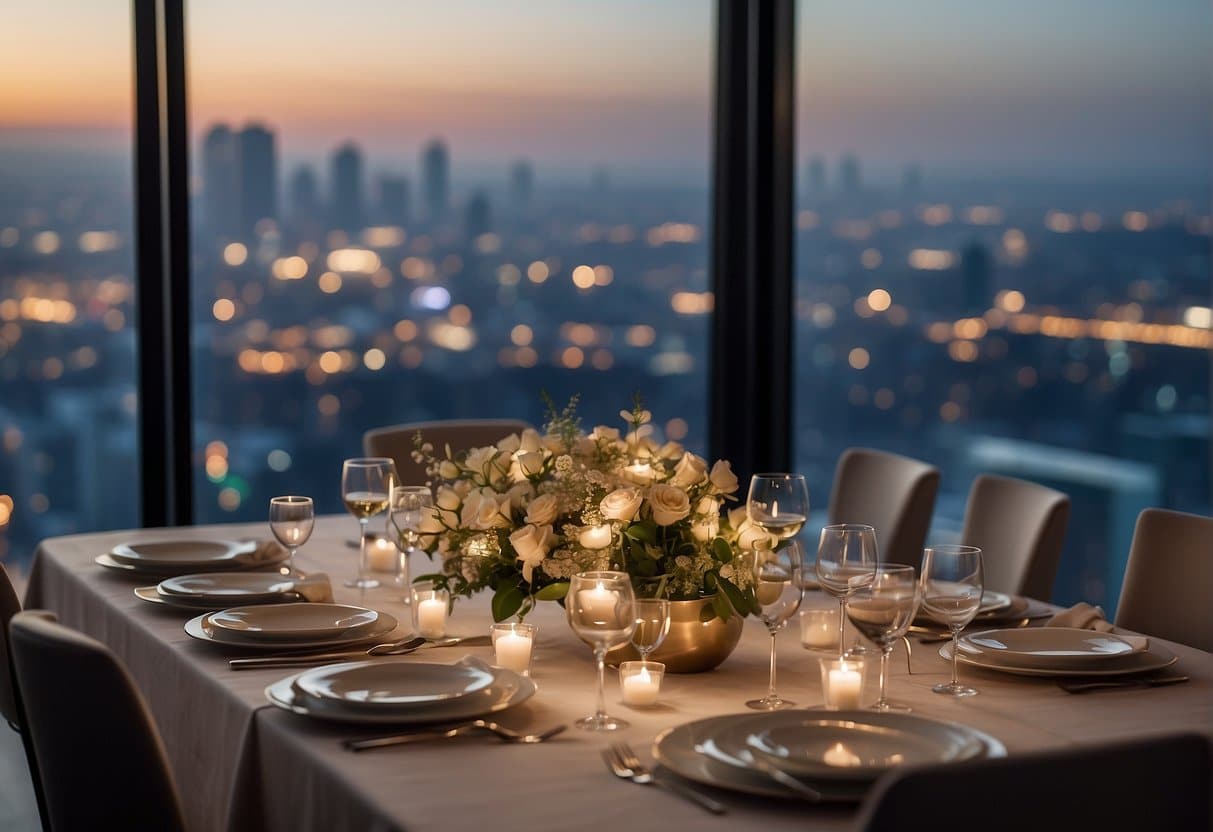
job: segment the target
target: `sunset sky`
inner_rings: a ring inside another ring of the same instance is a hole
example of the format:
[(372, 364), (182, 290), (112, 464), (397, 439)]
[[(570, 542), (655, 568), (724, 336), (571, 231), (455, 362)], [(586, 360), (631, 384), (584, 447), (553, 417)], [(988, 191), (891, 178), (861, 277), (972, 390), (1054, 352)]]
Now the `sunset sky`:
[[(412, 167), (422, 142), (438, 134), (448, 139), (457, 162), (494, 166), (524, 155), (551, 169), (573, 171), (602, 163), (638, 172), (706, 182), (710, 142), (715, 3), (703, 0), (589, 2), (578, 0), (400, 2), (389, 0), (352, 0), (339, 5), (317, 0), (194, 0), (188, 18), (191, 125), (197, 134), (217, 120), (266, 122), (276, 129), (287, 158), (318, 158), (344, 139), (356, 138), (382, 166)], [(1208, 176), (1213, 142), (1213, 12), (1207, 0), (1168, 0), (1154, 4), (1124, 0), (1000, 0), (996, 2), (807, 1), (801, 4), (798, 37), (798, 142), (803, 154), (855, 152), (877, 170), (920, 160), (928, 170)], [(0, 149), (33, 145), (119, 147), (129, 140), (130, 102), (129, 12), (126, 0), (66, 0), (8, 11), (0, 45)]]

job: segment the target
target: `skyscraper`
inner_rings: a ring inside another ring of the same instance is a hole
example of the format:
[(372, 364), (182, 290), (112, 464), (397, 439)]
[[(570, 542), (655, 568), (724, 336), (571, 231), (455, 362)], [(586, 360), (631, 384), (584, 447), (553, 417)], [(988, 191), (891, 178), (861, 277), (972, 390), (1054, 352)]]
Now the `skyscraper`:
[(310, 166), (302, 165), (296, 169), (290, 180), (289, 187), (290, 219), (297, 225), (304, 225), (313, 223), (320, 219), (320, 209), (319, 190), (316, 175)]
[(241, 233), (250, 234), (259, 222), (265, 219), (277, 220), (277, 195), (278, 185), (276, 151), (276, 142), (274, 134), (260, 124), (247, 124), (238, 135), (240, 214)]
[(423, 188), (428, 220), (432, 222), (441, 220), (446, 214), (449, 208), (450, 188), (449, 153), (445, 142), (440, 139), (435, 139), (429, 143), (423, 151), (422, 164)]
[(402, 177), (381, 176), (378, 182), (378, 192), (377, 221), (387, 225), (409, 225), (410, 199), (408, 180)]
[(809, 161), (807, 169), (806, 182), (808, 193), (813, 196), (820, 196), (825, 192), (827, 183), (826, 164), (824, 158), (819, 155), (814, 155)]
[(856, 156), (849, 154), (842, 158), (840, 165), (840, 183), (843, 193), (847, 195), (855, 195), (860, 191), (861, 183), (860, 162)]
[(529, 207), (533, 196), (534, 178), (534, 167), (528, 160), (519, 160), (511, 167), (510, 176), (511, 199), (515, 208)]
[(230, 128), (224, 124), (216, 124), (205, 134), (202, 148), (203, 208), (205, 225), (212, 235), (220, 237), (237, 236), (239, 226), (238, 199), (239, 178), (236, 140)]
[(331, 162), (330, 186), (331, 196), (331, 227), (351, 232), (359, 231), (364, 227), (363, 214), (362, 155), (360, 150), (350, 141), (335, 150)]
[(991, 287), (992, 258), (988, 249), (979, 241), (973, 240), (964, 246), (961, 252), (961, 267), (963, 286), (963, 314), (976, 316), (984, 313), (992, 301), (993, 294)]
[(487, 195), (482, 191), (476, 191), (467, 205), (465, 219), (465, 231), (469, 240), (491, 231), (491, 210)]

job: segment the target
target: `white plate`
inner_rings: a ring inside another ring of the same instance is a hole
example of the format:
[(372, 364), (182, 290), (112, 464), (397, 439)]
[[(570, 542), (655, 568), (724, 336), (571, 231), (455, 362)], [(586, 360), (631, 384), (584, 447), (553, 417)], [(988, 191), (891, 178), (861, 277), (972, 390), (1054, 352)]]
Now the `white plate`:
[(510, 708), (527, 700), (535, 694), (537, 687), (531, 679), (504, 669), (494, 669), (497, 681), (494, 685), (497, 694), (492, 698), (464, 697), (398, 711), (383, 712), (347, 708), (343, 703), (317, 699), (303, 695), (295, 686), (302, 673), (285, 678), (267, 687), (264, 693), (271, 704), (300, 715), (344, 723), (412, 725), (459, 721), (476, 718)]
[(216, 561), (207, 567), (199, 566), (164, 564), (159, 566), (148, 564), (133, 565), (116, 560), (108, 553), (99, 555), (93, 559), (96, 564), (112, 571), (121, 573), (144, 580), (159, 580), (188, 573), (196, 573), (210, 571), (253, 570), (266, 570), (286, 560), (287, 554), (283, 549), (281, 554), (268, 559), (255, 560), (245, 554), (227, 561)]
[(960, 761), (978, 756), (984, 749), (982, 742), (966, 728), (911, 715), (870, 711), (831, 712), (827, 711), (791, 711), (759, 716), (736, 724), (735, 728), (722, 733), (718, 741), (722, 748), (732, 753), (735, 748), (746, 748), (792, 775), (802, 778), (823, 778), (870, 782), (894, 767)]
[[(758, 796), (802, 800), (803, 796), (757, 769), (747, 748), (736, 755), (724, 750), (716, 743), (715, 737), (741, 720), (754, 718), (749, 714), (734, 714), (699, 720), (667, 730), (656, 738), (652, 751), (653, 756), (663, 767), (685, 778), (705, 785)], [(826, 779), (804, 780), (819, 792), (825, 801), (854, 803), (862, 799), (871, 784)], [(999, 740), (975, 729), (962, 727), (983, 742), (983, 757), (1006, 757), (1006, 749)], [(820, 712), (836, 716), (845, 712)]]
[(1047, 668), (1063, 670), (1096, 666), (1106, 661), (1145, 651), (1150, 644), (1147, 638), (1135, 636), (1122, 636), (1082, 629), (1054, 627), (994, 629), (965, 635), (959, 639), (959, 649), (962, 655), (976, 656), (992, 663), (1022, 667)]
[(981, 603), (979, 607), (978, 614), (992, 613), (1003, 610), (1010, 607), (1012, 603), (1012, 597), (1007, 594), (990, 590), (984, 590)]
[(230, 561), (240, 555), (250, 553), (256, 549), (256, 542), (246, 542), (215, 540), (160, 540), (119, 544), (109, 551), (110, 556), (118, 562), (137, 567), (187, 567), (194, 566), (205, 567)]
[(481, 660), (470, 658), (453, 664), (418, 662), (399, 663), (361, 662), (323, 667), (302, 674), (295, 682), (296, 690), (308, 697), (338, 701), (355, 709), (374, 711), (397, 710), (472, 696), (488, 700), (496, 678), (495, 671)]
[(294, 592), (295, 581), (278, 573), (240, 572), (216, 572), (212, 573), (190, 574), (166, 579), (158, 585), (159, 594), (209, 601), (226, 598), (228, 602), (277, 597)]
[[(1150, 672), (1168, 667), (1177, 661), (1177, 656), (1153, 641), (1145, 651), (1107, 659), (1094, 665), (1085, 665), (1075, 668), (1028, 667), (993, 661), (982, 655), (969, 655), (961, 651), (957, 661), (963, 664), (987, 670), (1022, 675), (1051, 677), (1078, 676), (1110, 676), (1129, 675)], [(951, 642), (947, 642), (939, 649), (939, 655), (948, 662), (952, 660)]]
[(315, 648), (345, 648), (384, 641), (398, 626), (397, 620), (389, 614), (380, 612), (376, 624), (369, 629), (333, 638), (285, 642), (281, 640), (254, 640), (243, 634), (211, 626), (208, 620), (213, 613), (205, 613), (189, 620), (184, 625), (185, 632), (195, 639), (224, 646), (253, 650), (303, 650)]
[(212, 614), (207, 622), (210, 626), (247, 640), (264, 641), (309, 641), (354, 635), (374, 627), (380, 614), (373, 610), (349, 605), (296, 602), (283, 604), (242, 606), (218, 611)]

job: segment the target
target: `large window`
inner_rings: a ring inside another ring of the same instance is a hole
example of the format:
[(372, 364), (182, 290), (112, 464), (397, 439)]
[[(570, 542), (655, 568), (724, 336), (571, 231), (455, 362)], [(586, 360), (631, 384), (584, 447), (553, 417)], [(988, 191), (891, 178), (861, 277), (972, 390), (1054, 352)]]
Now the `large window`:
[(1208, 3), (966, 3), (941, 1), (923, 4), (802, 3), (798, 23), (798, 129), (796, 466), (812, 476), (812, 491), (825, 498), (838, 454), (849, 445), (873, 446), (929, 460), (944, 471), (935, 537), (958, 533), (968, 487), (977, 472), (1003, 473), (1053, 485), (1074, 498), (1069, 545), (1055, 591), (1057, 601), (1091, 600), (1114, 606), (1136, 513), (1151, 504), (1207, 513), (1210, 503), (1210, 268), (1213, 75), (1207, 40), (1213, 16)]
[(516, 417), (537, 424), (543, 419), (542, 390), (560, 402), (579, 392), (586, 421), (610, 421), (641, 392), (664, 434), (704, 453), (709, 315), (707, 263), (714, 4), (706, 0), (673, 4), (550, 2), (388, 4), (364, 0), (336, 8), (283, 2), (198, 2), (188, 6), (193, 198), (195, 425), (199, 469), (197, 519), (260, 518), (270, 495), (287, 491), (311, 493), (325, 509), (337, 510), (340, 460), (360, 452), (362, 431), (383, 424), (449, 417)]
[(0, 181), (0, 559), (23, 569), (41, 537), (72, 532), (137, 525), (140, 493), (135, 442), (136, 416), (132, 250), (130, 20), (127, 3), (70, 1), (28, 5), (6, 12), (0, 37)]

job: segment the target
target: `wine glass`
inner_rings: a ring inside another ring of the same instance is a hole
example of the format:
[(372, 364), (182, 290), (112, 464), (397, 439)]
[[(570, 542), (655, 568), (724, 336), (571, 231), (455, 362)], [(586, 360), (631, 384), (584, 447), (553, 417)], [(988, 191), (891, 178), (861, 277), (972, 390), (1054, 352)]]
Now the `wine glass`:
[(820, 536), (816, 566), (816, 573), (821, 587), (829, 594), (839, 599), (839, 658), (847, 654), (844, 641), (847, 603), (849, 597), (872, 580), (877, 562), (877, 552), (875, 530), (872, 526), (856, 524), (825, 525)]
[(379, 581), (365, 576), (368, 566), (366, 539), (366, 529), (370, 518), (384, 511), (389, 506), (389, 496), (397, 477), (393, 459), (381, 457), (348, 459), (343, 463), (342, 484), (342, 495), (345, 506), (359, 521), (360, 553), (358, 579), (346, 581), (344, 586), (365, 589), (379, 587)]
[(751, 480), (747, 500), (747, 515), (751, 522), (781, 540), (791, 539), (802, 529), (809, 511), (809, 498), (805, 478), (800, 475), (783, 473), (755, 474)]
[(281, 569), (282, 574), (291, 575), (294, 571), (293, 561), (298, 548), (309, 539), (314, 527), (314, 507), (311, 497), (290, 495), (274, 497), (270, 499), (269, 520), (272, 534), (278, 542), (287, 548), (289, 553), (287, 562)]
[(935, 620), (946, 625), (952, 631), (952, 677), (950, 683), (940, 683), (932, 688), (933, 692), (957, 697), (975, 695), (978, 690), (961, 684), (958, 679), (958, 641), (960, 631), (974, 618), (980, 607), (984, 586), (982, 551), (976, 547), (951, 544), (929, 547), (924, 550), (920, 579), (923, 610)]
[(408, 586), (408, 556), (416, 550), (416, 545), (420, 537), (421, 525), (427, 513), (433, 510), (433, 494), (428, 486), (398, 486), (392, 489), (388, 520), (389, 524), (395, 531), (396, 544), (400, 555), (397, 571), (397, 583), (403, 586)]
[(630, 640), (640, 656), (641, 662), (647, 662), (649, 655), (661, 645), (668, 633), (671, 625), (670, 612), (670, 603), (667, 599), (647, 598), (637, 598), (634, 603), (636, 626)]
[(594, 731), (611, 731), (629, 727), (627, 722), (605, 714), (604, 683), (606, 654), (611, 648), (628, 642), (637, 624), (634, 606), (635, 598), (630, 578), (626, 573), (613, 571), (590, 571), (573, 575), (564, 601), (571, 630), (593, 648), (598, 670), (597, 708), (594, 714), (579, 720), (574, 724), (580, 729)]
[(803, 555), (799, 544), (792, 542), (778, 550), (757, 547), (746, 555), (752, 565), (755, 597), (760, 610), (759, 617), (770, 633), (770, 668), (768, 692), (764, 698), (746, 701), (747, 707), (758, 710), (775, 710), (796, 704), (780, 698), (776, 692), (776, 635), (800, 606), (804, 592), (802, 579)]
[(888, 661), (895, 645), (906, 633), (918, 609), (921, 599), (921, 591), (914, 566), (888, 563), (876, 567), (871, 583), (857, 590), (849, 600), (846, 609), (848, 618), (859, 632), (878, 645), (881, 651), (880, 672), (880, 697), (872, 707), (882, 711), (910, 711), (910, 706), (892, 702), (887, 697)]

